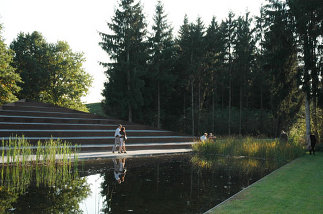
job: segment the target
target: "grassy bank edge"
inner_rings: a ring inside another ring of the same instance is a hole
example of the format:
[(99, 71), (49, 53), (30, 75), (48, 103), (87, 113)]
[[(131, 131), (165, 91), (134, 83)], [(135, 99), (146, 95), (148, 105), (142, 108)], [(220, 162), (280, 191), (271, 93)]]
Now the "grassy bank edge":
[(107, 116), (104, 112), (103, 107), (102, 109), (102, 104), (100, 103), (88, 103), (90, 104), (86, 104), (86, 106), (90, 113), (105, 117), (107, 117)]
[(320, 213), (323, 209), (323, 187), (323, 179), (322, 181), (323, 173), (323, 153), (317, 153), (317, 156), (312, 156), (306, 155), (293, 161), (286, 165), (278, 169), (267, 176), (261, 179), (247, 188), (241, 191), (217, 206), (206, 212), (207, 214), (214, 213), (280, 213)]

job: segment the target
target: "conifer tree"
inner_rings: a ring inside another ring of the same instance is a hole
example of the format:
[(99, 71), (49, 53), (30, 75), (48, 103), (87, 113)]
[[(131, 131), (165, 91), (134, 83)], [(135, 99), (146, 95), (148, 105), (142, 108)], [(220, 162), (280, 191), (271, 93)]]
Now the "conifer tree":
[(265, 10), (266, 20), (268, 27), (268, 32), (265, 33), (264, 49), (264, 57), (266, 60), (264, 67), (265, 71), (270, 73), (270, 79), (266, 80), (270, 82), (270, 91), (271, 97), (270, 102), (272, 114), (274, 118), (273, 125), (273, 135), (277, 137), (281, 129), (286, 129), (293, 120), (300, 107), (299, 91), (297, 85), (297, 73), (298, 68), (297, 59), (297, 52), (295, 40), (293, 33), (293, 29), (291, 25), (290, 20), (287, 14), (286, 4), (276, 1), (266, 5)]
[(323, 17), (322, 10), (323, 6), (322, 2), (314, 0), (300, 1), (302, 0), (288, 0), (287, 3), (290, 9), (289, 15), (293, 18), (294, 23), (296, 32), (299, 39), (300, 53), (301, 59), (304, 65), (305, 66), (301, 66), (302, 88), (305, 94), (305, 104), (306, 126), (306, 133), (307, 137), (311, 132), (310, 102), (313, 104), (313, 121), (315, 133), (318, 137), (317, 116), (317, 100), (319, 93), (319, 81), (320, 77), (319, 66), (319, 58), (318, 51), (319, 47), (323, 45), (322, 38), (322, 29)]
[(103, 102), (105, 110), (108, 114), (116, 114), (122, 118), (128, 118), (129, 123), (133, 121), (133, 117), (140, 117), (141, 109), (144, 103), (143, 92), (144, 84), (145, 86), (144, 76), (146, 72), (147, 49), (146, 34), (146, 23), (145, 23), (141, 5), (133, 0), (119, 0), (119, 4), (111, 21), (107, 23), (110, 33), (99, 32), (102, 40), (99, 44), (102, 48), (105, 51), (109, 54), (110, 62), (100, 63), (107, 68), (106, 73), (108, 79), (103, 86), (105, 87), (103, 92), (104, 100)]
[[(245, 107), (248, 108), (249, 96), (249, 92), (250, 84), (249, 86), (250, 79), (251, 69), (254, 58), (254, 54), (255, 46), (253, 36), (253, 29), (250, 29), (251, 21), (252, 21), (249, 17), (249, 13), (246, 13), (245, 17), (238, 17), (234, 43), (234, 55), (235, 73), (235, 77), (233, 77), (237, 80), (239, 91), (239, 135), (243, 134), (242, 133), (242, 115), (243, 103), (245, 103)], [(243, 127), (247, 128), (247, 121)], [(245, 101), (242, 100), (245, 96)]]
[(205, 37), (206, 49), (205, 64), (206, 62), (207, 75), (211, 78), (207, 78), (210, 89), (211, 94), (207, 94), (211, 97), (212, 102), (211, 107), (212, 105), (212, 132), (215, 132), (215, 110), (217, 101), (216, 98), (219, 92), (218, 90), (219, 86), (217, 85), (221, 84), (220, 78), (222, 61), (223, 57), (223, 53), (222, 51), (224, 48), (223, 38), (221, 37), (219, 27), (215, 17), (213, 17), (209, 26), (207, 29)]
[(152, 78), (150, 82), (151, 83), (150, 88), (154, 93), (153, 97), (157, 98), (157, 127), (161, 129), (161, 112), (163, 112), (161, 109), (162, 104), (160, 103), (168, 99), (164, 95), (169, 89), (173, 87), (171, 83), (175, 81), (172, 72), (174, 65), (174, 59), (175, 51), (173, 37), (172, 33), (172, 29), (167, 22), (167, 16), (164, 11), (163, 4), (158, 0), (155, 11), (154, 19), (154, 23), (152, 27), (152, 34), (149, 38), (149, 42), (151, 49), (151, 61), (150, 65)]
[(228, 135), (231, 135), (231, 123), (232, 97), (232, 80), (233, 60), (233, 54), (235, 35), (236, 24), (236, 20), (234, 19), (234, 15), (235, 16), (233, 12), (229, 12), (228, 17), (222, 22), (221, 27), (224, 38), (225, 47), (224, 62), (226, 67), (227, 75), (228, 95)]

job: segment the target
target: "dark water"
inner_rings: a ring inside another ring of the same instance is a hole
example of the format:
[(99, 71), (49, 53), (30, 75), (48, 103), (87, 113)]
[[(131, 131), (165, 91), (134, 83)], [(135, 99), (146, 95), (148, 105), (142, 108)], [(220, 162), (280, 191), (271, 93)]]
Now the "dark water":
[[(83, 163), (74, 177), (71, 172), (64, 174), (63, 170), (56, 174), (54, 179), (43, 173), (43, 180), (34, 170), (23, 175), (14, 169), (11, 171), (7, 169), (2, 171), (0, 194), (0, 213), (108, 213), (203, 213), (277, 168), (277, 164), (259, 160), (243, 159), (212, 158), (208, 160), (196, 157), (192, 158), (191, 154), (181, 155), (122, 159), (94, 161)], [(49, 178), (55, 182), (47, 182)]]
[[(91, 165), (87, 170), (85, 165), (84, 167), (91, 176), (87, 175), (91, 183), (93, 183), (91, 200), (85, 200), (81, 206), (85, 213), (94, 213), (99, 210), (105, 213), (202, 213), (206, 211), (272, 171), (276, 167), (268, 167), (276, 165), (264, 161), (245, 159), (231, 159), (221, 158), (216, 160), (216, 164), (210, 167), (199, 167), (191, 163), (192, 155), (177, 155), (175, 156), (151, 157), (147, 158), (123, 159), (115, 160), (119, 163), (125, 163), (126, 172), (121, 174), (121, 183), (117, 181), (114, 175), (114, 166), (111, 160)], [(96, 208), (93, 202), (97, 202)]]

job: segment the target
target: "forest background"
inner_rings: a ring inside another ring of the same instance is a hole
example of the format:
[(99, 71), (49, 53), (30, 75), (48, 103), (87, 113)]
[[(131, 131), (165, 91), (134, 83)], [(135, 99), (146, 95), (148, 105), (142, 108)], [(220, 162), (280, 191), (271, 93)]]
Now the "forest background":
[[(199, 136), (204, 132), (212, 132), (216, 135), (247, 135), (277, 137), (282, 130), (288, 131), (291, 137), (297, 137), (314, 132), (318, 137), (322, 135), (323, 119), (323, 102), (322, 73), (323, 67), (322, 46), (323, 2), (316, 0), (290, 0), (284, 1), (270, 0), (260, 8), (260, 17), (250, 17), (249, 12), (242, 16), (236, 16), (231, 11), (225, 20), (219, 21), (214, 17), (210, 23), (206, 24), (199, 18), (191, 23), (188, 16), (183, 17), (183, 24), (175, 35), (160, 0), (156, 6), (152, 29), (147, 29), (147, 22), (140, 3), (133, 0), (119, 0), (113, 18), (108, 22), (107, 33), (99, 32), (102, 40), (99, 44), (111, 57), (101, 64), (106, 68), (107, 81), (104, 86), (102, 106), (106, 114), (132, 122), (141, 123), (156, 127)], [(39, 32), (28, 34), (20, 33), (7, 49), (2, 38), (0, 44), (1, 53), (0, 60), (1, 104), (23, 98), (52, 103), (81, 110), (86, 109), (80, 99), (87, 91), (92, 79), (82, 68), (83, 57), (81, 53), (73, 53), (67, 43), (59, 42), (52, 44), (47, 43)]]
[(102, 63), (107, 69), (106, 74), (109, 80), (105, 83), (103, 107), (106, 113), (123, 119), (166, 129), (197, 135), (210, 131), (218, 135), (258, 135), (276, 137), (284, 130), (290, 132), (291, 136), (303, 136), (313, 131), (317, 136), (321, 136), (323, 99), (322, 82), (322, 39), (323, 3), (315, 0), (304, 1), (300, 0), (289, 0), (285, 1), (269, 0), (260, 10), (260, 17), (250, 17), (249, 13), (237, 17), (231, 11), (225, 20), (218, 22), (215, 17), (206, 26), (200, 18), (191, 23), (186, 15), (177, 35), (175, 38), (161, 1), (157, 4), (152, 29), (148, 32), (147, 27), (140, 3), (130, 0), (122, 0), (108, 26), (111, 33), (100, 33), (102, 39), (101, 46), (110, 56), (111, 61)]

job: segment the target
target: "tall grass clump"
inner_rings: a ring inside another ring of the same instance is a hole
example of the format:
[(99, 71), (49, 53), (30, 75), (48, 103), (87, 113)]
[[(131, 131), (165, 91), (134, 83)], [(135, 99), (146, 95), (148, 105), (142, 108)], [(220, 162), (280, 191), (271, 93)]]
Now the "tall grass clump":
[(38, 141), (36, 147), (31, 144), (23, 137), (19, 137), (11, 137), (7, 140), (2, 139), (2, 152), (1, 157), (2, 165), (12, 165), (14, 164), (18, 166), (35, 165), (44, 165), (51, 166), (57, 164), (66, 165), (69, 169), (72, 165), (72, 161), (78, 161), (77, 146), (72, 146), (70, 143), (64, 142), (58, 139), (56, 140), (50, 139), (49, 141), (43, 142)]
[(266, 159), (271, 159), (281, 161), (287, 161), (292, 160), (304, 154), (305, 150), (303, 149), (301, 144), (298, 144), (292, 141), (284, 142), (277, 139), (260, 139), (249, 137), (244, 138), (232, 137), (228, 137), (215, 142), (212, 140), (207, 140), (203, 142), (199, 141), (192, 145), (193, 151), (200, 156), (218, 155), (229, 156), (243, 156), (257, 158)]
[(64, 184), (65, 182), (78, 176), (78, 153), (77, 146), (73, 146), (69, 143), (51, 139), (46, 142), (40, 142), (39, 140), (35, 146), (31, 144), (23, 137), (11, 137), (6, 141), (2, 139), (2, 147), (1, 162), (2, 160), (1, 169), (1, 174), (0, 185), (7, 187), (8, 191), (19, 192), (23, 192), (30, 183), (32, 179), (33, 170), (36, 174), (37, 187), (41, 184), (45, 184), (49, 186), (60, 184)]

